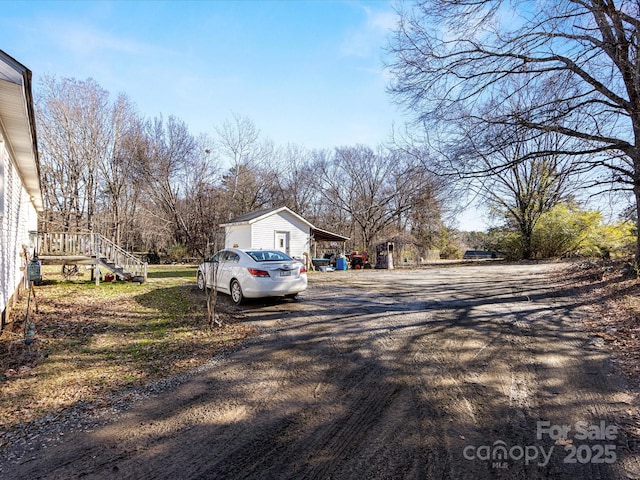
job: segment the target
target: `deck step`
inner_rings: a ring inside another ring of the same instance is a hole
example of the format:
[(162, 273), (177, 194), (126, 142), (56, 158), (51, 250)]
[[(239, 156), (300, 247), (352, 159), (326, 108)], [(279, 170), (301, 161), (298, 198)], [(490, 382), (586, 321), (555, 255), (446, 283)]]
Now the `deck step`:
[(147, 263), (127, 252), (103, 236), (93, 233), (46, 233), (38, 232), (37, 237), (37, 245), (34, 246), (40, 258), (50, 257), (59, 261), (63, 258), (64, 264), (94, 263), (112, 272), (117, 278), (125, 280), (138, 279), (143, 278), (146, 282), (147, 268)]

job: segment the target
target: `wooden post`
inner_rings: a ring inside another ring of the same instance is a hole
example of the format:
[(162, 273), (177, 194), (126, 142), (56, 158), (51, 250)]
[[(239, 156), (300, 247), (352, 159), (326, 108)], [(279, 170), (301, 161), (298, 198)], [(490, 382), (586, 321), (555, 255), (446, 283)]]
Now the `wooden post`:
[(96, 286), (99, 286), (100, 282), (100, 275), (99, 258), (100, 256), (99, 249), (97, 246), (97, 237), (92, 231), (90, 234), (90, 240), (92, 252), (91, 253), (95, 259), (94, 267), (95, 283)]

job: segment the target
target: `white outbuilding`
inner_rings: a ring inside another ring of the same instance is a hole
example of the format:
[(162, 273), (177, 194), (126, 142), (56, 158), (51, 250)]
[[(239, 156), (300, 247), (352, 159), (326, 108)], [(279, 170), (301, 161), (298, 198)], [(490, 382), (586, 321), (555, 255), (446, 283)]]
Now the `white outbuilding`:
[(270, 209), (255, 211), (235, 218), (226, 223), (219, 225), (225, 229), (225, 248), (258, 249), (273, 249), (281, 251), (298, 260), (302, 260), (316, 255), (316, 242), (320, 240), (330, 240), (343, 243), (349, 238), (319, 229), (301, 216), (286, 207), (279, 207)]
[(302, 259), (305, 252), (309, 252), (312, 224), (285, 206), (278, 208), (256, 211), (237, 217), (222, 225), (225, 229), (225, 248), (234, 247), (244, 249), (273, 249), (281, 251), (296, 259)]

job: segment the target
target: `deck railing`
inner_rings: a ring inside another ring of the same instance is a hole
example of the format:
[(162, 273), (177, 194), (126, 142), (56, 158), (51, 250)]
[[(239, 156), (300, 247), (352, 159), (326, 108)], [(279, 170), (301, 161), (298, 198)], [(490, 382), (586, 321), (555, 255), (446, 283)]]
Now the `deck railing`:
[(89, 257), (110, 263), (134, 276), (142, 276), (146, 279), (146, 263), (123, 249), (100, 234), (90, 233), (49, 232), (45, 233), (39, 232), (36, 250), (39, 256), (78, 256)]

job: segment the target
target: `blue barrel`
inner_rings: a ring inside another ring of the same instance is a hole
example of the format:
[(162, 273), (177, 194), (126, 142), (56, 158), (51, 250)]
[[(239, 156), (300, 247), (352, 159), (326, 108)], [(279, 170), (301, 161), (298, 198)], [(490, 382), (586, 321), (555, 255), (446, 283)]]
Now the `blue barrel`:
[(336, 269), (339, 270), (347, 270), (347, 263), (346, 258), (340, 257), (339, 256), (336, 260)]

